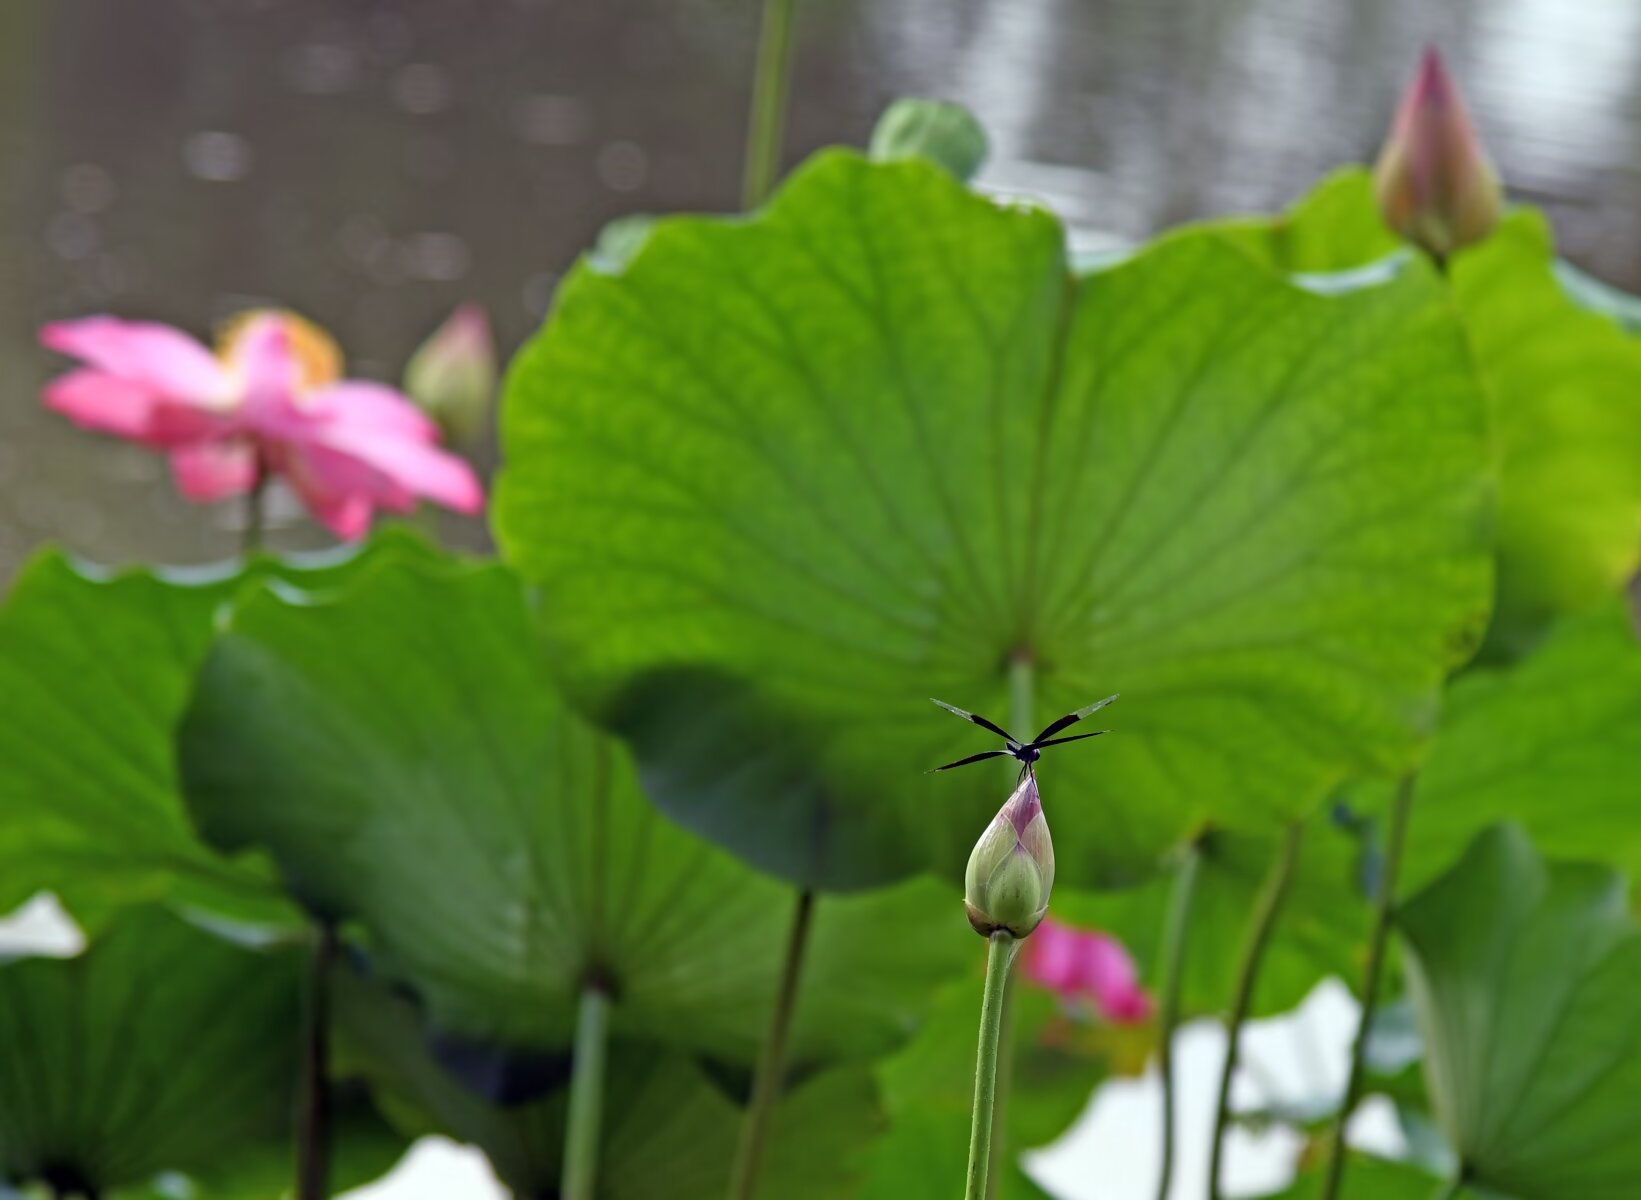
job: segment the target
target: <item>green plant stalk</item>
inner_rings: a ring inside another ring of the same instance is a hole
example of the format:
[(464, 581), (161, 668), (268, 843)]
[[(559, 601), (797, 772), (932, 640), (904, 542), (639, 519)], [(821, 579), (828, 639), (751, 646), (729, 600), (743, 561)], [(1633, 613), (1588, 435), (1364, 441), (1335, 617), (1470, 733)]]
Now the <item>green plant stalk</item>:
[(1437, 1200), (1457, 1200), (1465, 1188), (1465, 1179), (1462, 1172), (1444, 1185)]
[(1000, 930), (988, 939), (988, 956), (979, 1031), (969, 1157), (964, 1200), (985, 1200), (989, 1184), (999, 1052), (1003, 1023), (1003, 1011), (1010, 970), (1020, 942), (1010, 934)]
[(786, 1052), (812, 920), (816, 893), (805, 888), (798, 894), (771, 1021), (760, 1056), (732, 1170), (729, 1194), (730, 1200), (751, 1200), (756, 1195), (758, 1176), (770, 1126), (784, 1082)]
[(1364, 982), (1360, 1016), (1353, 1044), (1348, 1082), (1337, 1120), (1322, 1200), (1335, 1200), (1341, 1187), (1346, 1157), (1345, 1135), (1349, 1120), (1361, 1098), (1365, 1073), (1365, 1053), (1367, 1040), (1375, 1014), (1389, 931), (1394, 917), (1396, 888), (1416, 786), (1416, 774), (1409, 772), (1399, 783), (1393, 807), (1387, 841), (1386, 855), (1380, 880)]
[(331, 1091), (329, 1073), (329, 1023), (330, 975), (337, 952), (337, 933), (334, 923), (322, 917), (314, 925), (315, 938), (310, 960), (309, 988), (304, 1019), (297, 1133), (297, 1200), (327, 1200), (329, 1193), (329, 1168), (331, 1132)]
[(1288, 893), (1298, 860), (1303, 838), (1304, 824), (1296, 819), (1288, 825), (1281, 847), (1257, 899), (1253, 918), (1238, 966), (1232, 1012), (1227, 1028), (1226, 1056), (1220, 1077), (1209, 1169), (1209, 1200), (1221, 1200), (1221, 1167), (1230, 1117), (1231, 1088), (1238, 1061), (1241, 1030), (1248, 1017), (1260, 968), (1278, 916)]
[[(1012, 974), (1003, 995), (996, 1081), (994, 1092), (992, 1138), (986, 1197), (995, 1197), (998, 1191), (1002, 1166), (1007, 1157), (1006, 1111), (1012, 1084), (1015, 1041), (1014, 1032), (1014, 990)], [(1034, 725), (1034, 661), (1028, 651), (1018, 651), (1009, 661), (1009, 730), (1014, 734), (1030, 733)]]
[(1179, 1019), (1184, 958), (1190, 917), (1202, 853), (1200, 844), (1193, 840), (1176, 870), (1165, 922), (1163, 945), (1163, 998), (1159, 1047), (1159, 1067), (1162, 1085), (1161, 1161), (1157, 1193), (1158, 1200), (1168, 1200), (1172, 1182), (1175, 1147), (1175, 1085), (1173, 1055), (1173, 1042)]
[(562, 1200), (593, 1200), (596, 1190), (608, 1040), (609, 996), (600, 983), (591, 980), (582, 987), (578, 1009), (561, 1180)]
[(796, 0), (765, 0), (756, 62), (743, 182), (743, 209), (752, 210), (762, 203), (772, 188), (780, 155), (789, 89), (792, 29)]
[(268, 482), (268, 473), (259, 454), (256, 466), (256, 472), (251, 485), (245, 494), (244, 521), (242, 532), (242, 557), (248, 561), (262, 547), (265, 521), (265, 499)]

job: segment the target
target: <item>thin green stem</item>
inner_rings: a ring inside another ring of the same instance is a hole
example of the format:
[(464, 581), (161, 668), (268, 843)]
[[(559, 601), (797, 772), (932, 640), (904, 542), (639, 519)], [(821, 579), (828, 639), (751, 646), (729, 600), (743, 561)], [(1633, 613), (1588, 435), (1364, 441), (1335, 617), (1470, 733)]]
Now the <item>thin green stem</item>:
[(729, 1190), (730, 1200), (751, 1200), (755, 1196), (761, 1162), (771, 1123), (784, 1083), (786, 1048), (797, 1000), (801, 972), (810, 934), (816, 893), (806, 888), (798, 893), (770, 1026), (757, 1065), (748, 1109), (744, 1118)]
[[(1012, 1084), (1015, 1045), (1014, 1026), (1014, 989), (1011, 976), (1003, 998), (996, 1082), (994, 1095), (992, 1140), (986, 1197), (996, 1197), (999, 1188), (1002, 1166), (1007, 1157), (1006, 1111)], [(1029, 651), (1019, 650), (1009, 660), (1009, 730), (1018, 737), (1029, 738), (1034, 725), (1035, 701), (1034, 695), (1035, 679), (1034, 661)]]
[(593, 1200), (596, 1193), (603, 1098), (606, 1068), (610, 998), (598, 981), (589, 981), (582, 987), (577, 1019), (561, 1182), (562, 1200)]
[(743, 183), (743, 207), (748, 210), (757, 208), (769, 194), (774, 181), (781, 149), (789, 89), (792, 31), (796, 0), (765, 0), (756, 62)]
[(1221, 1167), (1229, 1122), (1232, 1082), (1238, 1063), (1241, 1030), (1248, 1017), (1262, 961), (1278, 916), (1288, 893), (1298, 860), (1303, 838), (1304, 824), (1296, 820), (1289, 824), (1276, 858), (1257, 898), (1253, 918), (1238, 966), (1233, 1006), (1227, 1030), (1226, 1056), (1220, 1077), (1209, 1170), (1209, 1200), (1221, 1200)]
[(1456, 1200), (1464, 1192), (1466, 1185), (1466, 1179), (1461, 1171), (1444, 1185), (1436, 1200)]
[(1173, 1043), (1179, 1021), (1184, 961), (1192, 906), (1202, 855), (1201, 845), (1193, 840), (1176, 870), (1167, 913), (1163, 943), (1163, 996), (1159, 1050), (1159, 1064), (1162, 1086), (1162, 1151), (1157, 1194), (1158, 1200), (1168, 1200), (1172, 1185), (1175, 1150), (1175, 1082)]
[(1416, 787), (1416, 775), (1410, 772), (1400, 780), (1392, 810), (1385, 857), (1379, 881), (1375, 915), (1364, 981), (1360, 1016), (1353, 1044), (1349, 1076), (1341, 1108), (1337, 1118), (1322, 1200), (1336, 1200), (1341, 1185), (1347, 1153), (1345, 1135), (1349, 1120), (1361, 1098), (1364, 1084), (1366, 1045), (1374, 1018), (1390, 928), (1394, 918), (1396, 889)]
[(265, 499), (269, 475), (258, 455), (255, 477), (245, 495), (241, 549), (243, 557), (248, 561), (262, 547), (265, 523)]
[(1003, 1023), (1003, 1012), (1010, 970), (1020, 942), (1006, 931), (998, 931), (989, 938), (987, 969), (980, 1020), (968, 1168), (964, 1200), (985, 1200), (989, 1184), (999, 1052)]
[(329, 1194), (329, 1164), (331, 1144), (331, 1100), (329, 1040), (330, 975), (336, 956), (338, 943), (335, 923), (322, 917), (314, 923), (315, 938), (310, 958), (309, 986), (304, 1022), (297, 1136), (296, 1200), (326, 1200)]

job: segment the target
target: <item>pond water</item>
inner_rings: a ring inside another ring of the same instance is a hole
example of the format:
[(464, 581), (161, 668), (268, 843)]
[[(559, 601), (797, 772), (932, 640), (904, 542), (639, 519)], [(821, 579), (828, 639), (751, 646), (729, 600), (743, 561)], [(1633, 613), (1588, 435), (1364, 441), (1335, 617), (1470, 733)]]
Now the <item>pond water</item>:
[[(510, 349), (540, 320), (559, 276), (607, 219), (629, 212), (734, 206), (756, 6), (716, 0), (9, 0), (0, 7), (0, 360), (9, 384), (0, 403), (0, 577), (41, 540), (57, 539), (96, 559), (198, 561), (231, 552), (233, 516), (176, 500), (155, 457), (80, 433), (38, 409), (38, 385), (59, 366), (32, 341), (42, 320), (93, 311), (157, 317), (203, 331), (236, 307), (277, 299), (336, 331), (360, 373), (391, 377), (413, 344), (459, 300), (483, 300)], [(829, 141), (862, 142), (885, 101), (906, 93), (948, 96), (976, 109), (995, 138), (987, 183), (1040, 196), (1086, 226), (1134, 237), (1191, 215), (1279, 207), (1329, 165), (1371, 155), (1421, 43), (1446, 49), (1514, 193), (1551, 209), (1571, 258), (1613, 283), (1641, 286), (1641, 3), (1636, 0), (1375, 0), (809, 0), (800, 13), (790, 157)], [(295, 520), (276, 543), (318, 545), (322, 535)], [(482, 542), (482, 525), (452, 523), (457, 538)]]

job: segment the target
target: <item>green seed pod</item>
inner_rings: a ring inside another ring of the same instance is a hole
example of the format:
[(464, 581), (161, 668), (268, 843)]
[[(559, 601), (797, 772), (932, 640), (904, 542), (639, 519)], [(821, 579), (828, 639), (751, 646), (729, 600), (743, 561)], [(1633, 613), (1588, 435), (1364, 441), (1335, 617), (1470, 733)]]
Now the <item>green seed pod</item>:
[(1045, 916), (1055, 873), (1053, 847), (1034, 775), (1027, 776), (992, 820), (972, 851), (965, 874), (965, 902), (970, 924), (985, 937), (1003, 929), (1020, 939), (1030, 934)]

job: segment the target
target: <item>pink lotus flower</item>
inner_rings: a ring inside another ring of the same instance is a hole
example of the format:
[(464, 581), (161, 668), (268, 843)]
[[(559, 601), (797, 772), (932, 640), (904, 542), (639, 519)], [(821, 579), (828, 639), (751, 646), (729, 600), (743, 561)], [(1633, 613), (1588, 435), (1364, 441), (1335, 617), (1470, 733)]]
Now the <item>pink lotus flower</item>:
[(1382, 150), (1375, 171), (1375, 190), (1386, 225), (1441, 259), (1487, 236), (1498, 223), (1503, 205), (1499, 179), (1483, 147), (1461, 97), (1437, 51), (1426, 50), (1416, 78), (1403, 97), (1391, 133)]
[(1139, 983), (1138, 974), (1131, 956), (1120, 941), (1099, 931), (1076, 929), (1047, 917), (1024, 946), (1024, 973), (1029, 980), (1055, 992), (1068, 1004), (1090, 999), (1098, 1013), (1107, 1020), (1127, 1024), (1143, 1022), (1152, 1014), (1151, 1000)]
[(340, 379), (340, 354), (325, 333), (295, 315), (262, 309), (244, 316), (229, 330), (218, 355), (174, 327), (98, 316), (48, 325), (40, 331), (43, 345), (85, 363), (47, 385), (45, 404), (86, 428), (110, 433), (168, 453), (178, 489), (191, 500), (212, 501), (246, 493), (274, 473), (285, 479), (319, 520), (342, 539), (357, 539), (367, 531), (376, 509), (411, 512), (420, 496), (467, 514), (482, 509), (484, 493), (466, 462), (438, 448), (438, 427), (399, 392), (378, 383)]

